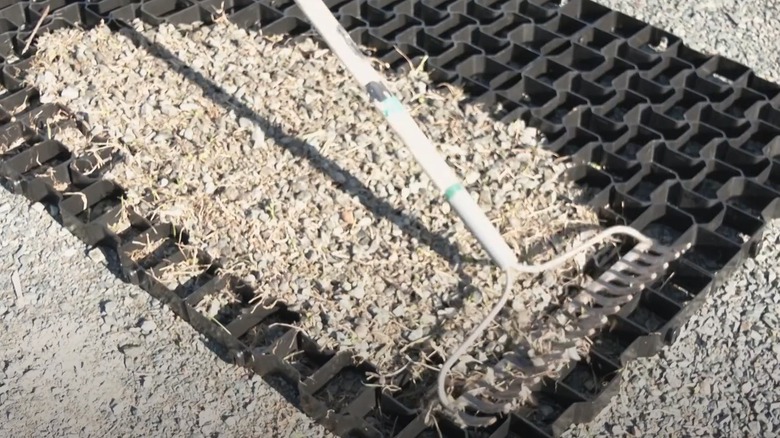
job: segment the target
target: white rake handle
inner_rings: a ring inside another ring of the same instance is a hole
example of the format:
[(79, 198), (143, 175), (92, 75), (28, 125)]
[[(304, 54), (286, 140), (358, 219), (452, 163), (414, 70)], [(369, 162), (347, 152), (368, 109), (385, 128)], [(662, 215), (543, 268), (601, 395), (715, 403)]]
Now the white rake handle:
[(348, 34), (321, 0), (296, 0), (297, 4), (332, 51), (341, 61), (361, 87), (365, 89), (377, 108), (383, 115), (391, 127), (409, 149), (417, 161), (459, 216), (496, 264), (503, 270), (508, 270), (518, 264), (515, 254), (478, 205), (465, 189), (459, 179), (402, 104), (387, 88), (383, 79), (373, 67)]

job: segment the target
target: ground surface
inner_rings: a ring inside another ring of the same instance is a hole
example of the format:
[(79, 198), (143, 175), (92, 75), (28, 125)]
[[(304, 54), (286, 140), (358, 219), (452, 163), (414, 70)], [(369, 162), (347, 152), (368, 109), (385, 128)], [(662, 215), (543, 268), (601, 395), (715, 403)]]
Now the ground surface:
[[(101, 263), (99, 255), (86, 256), (82, 245), (40, 208), (30, 208), (25, 200), (1, 190), (0, 199), (0, 329), (0, 436), (76, 436), (85, 437), (122, 436), (215, 436), (250, 436), (321, 437), (330, 436), (284, 400), (282, 396), (258, 377), (250, 377), (239, 368), (225, 363), (205, 345), (193, 329), (136, 287), (121, 282)], [(16, 280), (21, 287), (17, 296)]]
[[(217, 430), (224, 436), (322, 436), (321, 428), (313, 426), (264, 383), (256, 379), (244, 381), (241, 372), (219, 361), (185, 324), (175, 320), (138, 289), (118, 282), (103, 266), (85, 257), (78, 242), (56, 227), (44, 213), (27, 209), (22, 201), (2, 192), (0, 196), (0, 258), (4, 274), (0, 279), (0, 315), (3, 327), (0, 343), (0, 436), (102, 436), (110, 433), (127, 436), (208, 435)], [(590, 425), (571, 432), (570, 436), (777, 436), (780, 432), (780, 397), (774, 389), (780, 375), (780, 312), (776, 260), (780, 253), (777, 244), (780, 234), (775, 228), (768, 235), (764, 253), (719, 290), (683, 332), (677, 343), (658, 357), (638, 361), (627, 368), (627, 381), (612, 405)], [(717, 52), (756, 68), (762, 76), (776, 80), (780, 48), (774, 43), (780, 17), (776, 2), (633, 2), (603, 0), (608, 5), (661, 26), (685, 38), (696, 49)], [(15, 272), (23, 290), (21, 302), (13, 287)]]

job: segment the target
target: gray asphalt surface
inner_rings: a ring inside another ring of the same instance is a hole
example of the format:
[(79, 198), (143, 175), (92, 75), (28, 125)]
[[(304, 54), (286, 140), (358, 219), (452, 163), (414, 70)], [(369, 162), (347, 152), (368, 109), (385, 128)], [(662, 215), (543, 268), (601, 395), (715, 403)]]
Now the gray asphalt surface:
[[(242, 371), (221, 362), (189, 327), (136, 288), (121, 283), (99, 263), (85, 256), (81, 244), (53, 222), (45, 213), (27, 208), (24, 201), (0, 190), (0, 324), (0, 436), (208, 436), (218, 430), (223, 436), (325, 436), (319, 426), (314, 426), (258, 378), (246, 378)], [(676, 344), (655, 358), (641, 359), (627, 367), (626, 382), (612, 404), (592, 424), (575, 429), (568, 436), (686, 436), (771, 437), (780, 434), (780, 396), (775, 388), (780, 384), (780, 296), (777, 292), (778, 229), (773, 223), (762, 254), (716, 292), (701, 311), (687, 325)], [(780, 53), (777, 43), (780, 6), (777, 1), (716, 2), (606, 1), (602, 2), (663, 27), (686, 38), (695, 49), (717, 52), (755, 67), (761, 75), (776, 80)]]

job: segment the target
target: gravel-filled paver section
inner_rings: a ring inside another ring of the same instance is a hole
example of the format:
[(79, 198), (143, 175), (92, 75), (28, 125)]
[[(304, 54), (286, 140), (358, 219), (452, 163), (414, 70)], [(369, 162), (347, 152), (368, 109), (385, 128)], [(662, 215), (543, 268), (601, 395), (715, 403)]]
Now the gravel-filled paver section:
[(86, 257), (83, 244), (48, 215), (39, 203), (29, 207), (25, 199), (0, 190), (0, 327), (0, 437), (62, 436), (98, 437), (113, 436), (186, 436), (195, 437), (238, 436), (331, 437), (259, 377), (221, 360), (197, 332), (141, 289), (121, 282), (109, 271), (102, 253), (96, 251)]
[[(340, 63), (330, 52), (305, 39), (297, 42), (265, 37), (224, 23), (204, 28), (163, 26), (150, 30), (137, 22), (137, 30), (114, 33), (102, 26), (88, 32), (65, 30), (40, 38), (36, 64), (27, 79), (41, 90), (42, 102), (58, 102), (88, 115), (94, 134), (106, 134), (123, 160), (106, 175), (129, 189), (127, 205), (146, 215), (185, 226), (196, 244), (227, 261), (227, 269), (257, 288), (265, 298), (278, 298), (307, 317), (297, 326), (325, 347), (353, 350), (380, 367), (381, 383), (391, 389), (412, 378), (435, 379), (436, 354), (446, 357), (480, 321), (500, 295), (498, 273), (426, 177)], [(418, 72), (388, 80), (435, 142), (524, 261), (545, 261), (578, 241), (581, 232), (599, 229), (594, 212), (576, 203), (581, 193), (562, 178), (566, 166), (539, 147), (534, 130), (496, 122), (483, 109), (458, 105), (462, 96), (457, 89), (434, 89), (425, 75)], [(580, 273), (585, 254), (561, 270), (519, 282), (513, 302), (455, 371), (492, 363), (516, 343), (544, 311), (586, 278)], [(87, 139), (68, 134), (59, 137), (64, 144), (83, 150)], [(128, 36), (146, 43), (135, 48)], [(423, 400), (415, 395), (407, 402), (417, 405)], [(176, 277), (163, 279), (175, 287)]]

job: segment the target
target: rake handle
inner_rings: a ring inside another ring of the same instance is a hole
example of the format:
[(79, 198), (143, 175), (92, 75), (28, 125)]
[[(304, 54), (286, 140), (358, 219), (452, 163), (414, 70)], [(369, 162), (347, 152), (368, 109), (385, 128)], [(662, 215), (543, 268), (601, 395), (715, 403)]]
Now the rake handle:
[(402, 104), (387, 88), (383, 79), (373, 67), (346, 31), (335, 18), (322, 0), (296, 0), (297, 4), (332, 51), (341, 61), (361, 87), (365, 89), (375, 106), (385, 118), (392, 129), (401, 139), (425, 172), (488, 254), (501, 269), (508, 270), (517, 265), (518, 261), (514, 252), (467, 191), (460, 180)]

